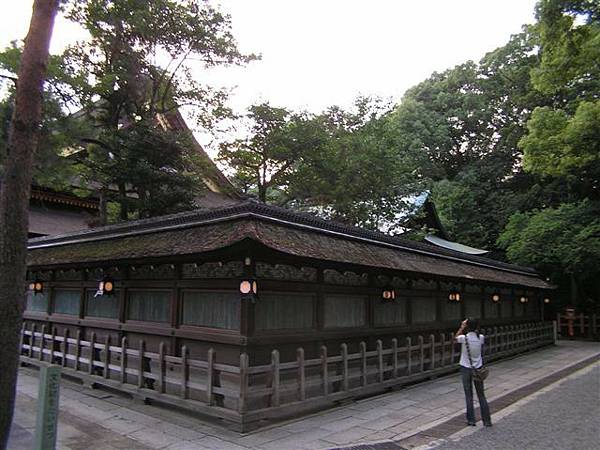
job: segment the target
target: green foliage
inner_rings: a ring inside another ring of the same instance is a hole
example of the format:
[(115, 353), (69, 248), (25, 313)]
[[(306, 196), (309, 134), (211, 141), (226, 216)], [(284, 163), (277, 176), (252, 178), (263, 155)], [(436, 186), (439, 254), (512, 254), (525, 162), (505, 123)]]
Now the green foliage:
[(244, 192), (256, 192), (259, 199), (264, 202), (268, 201), (277, 202), (285, 201), (282, 190), (287, 186), (290, 177), (298, 162), (302, 152), (319, 145), (318, 131), (307, 114), (295, 114), (283, 108), (272, 107), (267, 103), (250, 106), (245, 118), (249, 133), (249, 137), (222, 143), (220, 148), (219, 159), (236, 170), (236, 180)]
[(558, 95), (569, 100), (575, 90), (580, 98), (597, 98), (600, 87), (600, 33), (600, 9), (598, 2), (593, 0), (540, 0), (536, 9), (538, 21), (535, 28), (541, 44), (541, 65), (532, 72), (535, 87), (542, 92)]
[(423, 191), (424, 185), (418, 172), (419, 163), (417, 155), (409, 150), (402, 149), (398, 144), (399, 135), (388, 119), (390, 106), (380, 101), (367, 98), (357, 98), (353, 111), (345, 111), (334, 106), (314, 119), (327, 131), (319, 146), (308, 149), (303, 155), (289, 186), (289, 193), (295, 200), (295, 205), (332, 219), (368, 228), (394, 232), (399, 230), (400, 220), (409, 206), (407, 198)]
[(534, 173), (547, 176), (562, 177), (573, 175), (588, 186), (589, 193), (598, 192), (600, 176), (600, 101), (592, 102), (585, 101), (580, 103), (572, 118), (563, 110), (555, 110), (548, 108), (538, 108), (534, 111), (528, 124), (529, 134), (519, 142), (524, 151), (524, 168)]
[(489, 53), (477, 64), (469, 62), (432, 76), (407, 92), (401, 103), (390, 117), (391, 126), (397, 129), (399, 147), (417, 156), (422, 176), (430, 180), (432, 197), (442, 220), (452, 239), (480, 248), (494, 249), (496, 240), (511, 214), (520, 209), (526, 199), (531, 207), (539, 204), (539, 200), (523, 194), (536, 182), (535, 177), (523, 173), (520, 161), (521, 153), (516, 144), (526, 131), (525, 124), (533, 107), (546, 102), (546, 98), (532, 89), (530, 71), (537, 64), (534, 41), (527, 28), (523, 33), (513, 36), (506, 45)]
[(84, 106), (96, 119), (115, 126), (125, 117), (153, 118), (155, 113), (166, 113), (183, 105), (192, 106), (198, 123), (206, 128), (228, 112), (223, 104), (227, 93), (199, 83), (191, 73), (192, 68), (202, 69), (219, 65), (240, 64), (256, 59), (256, 55), (241, 55), (230, 30), (230, 19), (205, 2), (162, 0), (147, 2), (132, 0), (88, 0), (84, 1), (69, 1), (65, 15), (85, 28), (92, 38), (70, 47), (65, 53), (67, 64), (77, 69), (77, 78), (83, 80), (81, 91)]
[[(102, 204), (119, 204), (121, 219), (161, 214), (194, 207), (193, 201), (201, 186), (199, 157), (188, 136), (182, 135), (177, 108), (188, 106), (198, 126), (208, 127), (230, 113), (224, 105), (226, 92), (197, 82), (191, 71), (222, 65), (245, 64), (257, 57), (239, 53), (231, 31), (230, 19), (206, 2), (163, 0), (144, 2), (136, 0), (70, 0), (63, 3), (65, 16), (78, 24), (89, 34), (88, 38), (69, 47), (62, 56), (52, 56), (45, 90), (47, 95), (43, 138), (38, 152), (36, 182), (60, 190), (70, 189), (75, 177), (97, 187)], [(0, 55), (0, 67), (16, 74), (22, 49), (14, 44)], [(74, 109), (78, 112), (67, 117), (64, 111)], [(104, 218), (113, 213), (103, 211)]]
[[(132, 212), (141, 217), (193, 207), (194, 183), (199, 183), (190, 142), (181, 142), (170, 120), (176, 117), (177, 109), (183, 106), (191, 107), (198, 125), (206, 127), (228, 114), (224, 104), (226, 93), (201, 84), (192, 76), (192, 68), (205, 68), (218, 65), (243, 64), (257, 57), (239, 53), (230, 31), (230, 19), (205, 2), (161, 0), (150, 2), (131, 0), (88, 0), (68, 2), (66, 16), (86, 28), (91, 38), (70, 47), (65, 54), (66, 63), (77, 69), (75, 79), (83, 81), (77, 86), (86, 119), (93, 122), (94, 133), (82, 136), (86, 142), (96, 144), (89, 150), (90, 158), (79, 158), (80, 164), (86, 167), (90, 180), (101, 181), (103, 192), (121, 205), (121, 219), (126, 220)], [(114, 184), (118, 187), (117, 193), (109, 190)]]
[(498, 242), (500, 246), (506, 249), (508, 257), (514, 262), (537, 267), (550, 275), (562, 272), (577, 274), (590, 278), (599, 274), (598, 262), (600, 258), (600, 204), (587, 200), (575, 203), (565, 203), (556, 208), (548, 208), (527, 213), (516, 213), (511, 218)]
[(369, 228), (393, 230), (406, 206), (406, 197), (422, 190), (422, 184), (416, 175), (417, 163), (409, 152), (399, 152), (396, 132), (385, 119), (390, 107), (380, 101), (358, 97), (352, 111), (346, 111), (338, 107), (332, 107), (318, 116), (294, 112), (264, 104), (252, 106), (246, 117), (250, 134), (248, 138), (222, 144), (219, 158), (236, 170), (236, 178), (245, 192), (256, 193), (261, 201), (286, 205), (340, 221)]
[(540, 64), (531, 71), (535, 89), (551, 96), (552, 101), (535, 108), (527, 124), (528, 133), (519, 140), (519, 147), (524, 151), (523, 166), (526, 171), (540, 177), (541, 181), (532, 188), (528, 196), (540, 196), (540, 191), (546, 191), (539, 208), (525, 202), (523, 210), (513, 215), (497, 242), (505, 249), (511, 261), (534, 266), (548, 274), (559, 284), (570, 284), (571, 303), (588, 304), (586, 299), (600, 296), (597, 262), (600, 256), (600, 143), (600, 65), (600, 10), (597, 2), (584, 0), (541, 0), (537, 7), (538, 22), (533, 28), (540, 46)]

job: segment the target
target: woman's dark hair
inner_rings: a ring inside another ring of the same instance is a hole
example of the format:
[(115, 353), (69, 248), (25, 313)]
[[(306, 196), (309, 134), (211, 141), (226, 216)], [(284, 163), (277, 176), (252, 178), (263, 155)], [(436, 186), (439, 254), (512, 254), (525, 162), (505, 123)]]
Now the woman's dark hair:
[(475, 332), (480, 338), (480, 324), (478, 319), (470, 318), (468, 318), (467, 321), (466, 332), (465, 334), (469, 332)]

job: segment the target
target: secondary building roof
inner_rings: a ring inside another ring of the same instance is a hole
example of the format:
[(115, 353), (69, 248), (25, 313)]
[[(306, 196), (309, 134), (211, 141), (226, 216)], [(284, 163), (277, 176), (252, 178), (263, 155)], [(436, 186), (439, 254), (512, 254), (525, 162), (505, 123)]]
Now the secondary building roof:
[(439, 247), (320, 219), (311, 215), (295, 213), (285, 209), (248, 201), (234, 206), (210, 210), (202, 210), (125, 223), (58, 236), (33, 239), (29, 241), (28, 265), (32, 267), (44, 267), (75, 264), (90, 264), (198, 254), (226, 247), (246, 239), (250, 239), (278, 251), (294, 256), (437, 276), (541, 288), (553, 288), (541, 279), (533, 269), (500, 262)]

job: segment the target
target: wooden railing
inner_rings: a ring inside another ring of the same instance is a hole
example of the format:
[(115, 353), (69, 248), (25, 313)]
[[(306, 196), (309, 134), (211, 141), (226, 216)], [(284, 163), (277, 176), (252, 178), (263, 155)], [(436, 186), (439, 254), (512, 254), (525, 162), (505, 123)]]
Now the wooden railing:
[(91, 386), (102, 385), (117, 389), (147, 401), (155, 401), (222, 418), (236, 423), (240, 422), (236, 406), (239, 400), (239, 389), (236, 384), (221, 386), (220, 378), (229, 376), (235, 379), (239, 378), (240, 367), (216, 363), (216, 352), (212, 349), (208, 350), (204, 359), (192, 359), (186, 346), (181, 347), (180, 356), (167, 355), (165, 342), (160, 343), (158, 352), (147, 352), (145, 340), (139, 340), (136, 347), (132, 347), (127, 338), (123, 337), (118, 345), (113, 345), (108, 335), (103, 342), (97, 342), (95, 333), (91, 333), (89, 341), (82, 340), (80, 330), (75, 337), (70, 337), (67, 329), (64, 336), (57, 335), (55, 327), (50, 334), (43, 325), (38, 332), (34, 324), (29, 330), (26, 323), (22, 330), (21, 361), (34, 365), (41, 361), (48, 361), (62, 366), (64, 374), (79, 378)]
[[(456, 371), (460, 347), (454, 344), (453, 334), (419, 336), (415, 339), (407, 338), (401, 343), (392, 338), (387, 345), (378, 339), (374, 349), (368, 349), (365, 342), (360, 342), (352, 353), (346, 343), (335, 349), (322, 346), (317, 357), (306, 359), (304, 348), (297, 348), (295, 359), (281, 362), (279, 350), (272, 350), (270, 364), (249, 366), (247, 353), (241, 353), (239, 366), (216, 363), (216, 352), (210, 348), (202, 359), (192, 359), (184, 345), (179, 356), (167, 355), (165, 343), (160, 343), (158, 352), (148, 352), (142, 339), (134, 349), (124, 337), (118, 345), (113, 345), (108, 337), (102, 342), (96, 342), (96, 335), (92, 333), (89, 341), (82, 340), (79, 333), (74, 337), (57, 335), (54, 328), (49, 334), (44, 326), (39, 330), (25, 325), (22, 334), (22, 362), (32, 364), (47, 361), (62, 365), (64, 373), (78, 378), (91, 385), (103, 385), (126, 392), (145, 401), (158, 402), (224, 419), (237, 429), (244, 430), (254, 427), (262, 420), (279, 418), (330, 406), (339, 402), (384, 391), (388, 389)], [(553, 323), (535, 323), (482, 330), (486, 336), (484, 356), (486, 362), (554, 343)]]
[(600, 335), (600, 318), (595, 314), (587, 315), (583, 314), (566, 315), (568, 314), (556, 314), (556, 321), (558, 328), (558, 332), (562, 338), (575, 337), (587, 337), (591, 339), (598, 338)]

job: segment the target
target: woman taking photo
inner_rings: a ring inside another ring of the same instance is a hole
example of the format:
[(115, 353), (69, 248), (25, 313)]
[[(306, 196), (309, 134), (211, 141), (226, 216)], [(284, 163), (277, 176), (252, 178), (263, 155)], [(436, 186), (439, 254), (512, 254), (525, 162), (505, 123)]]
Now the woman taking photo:
[(492, 426), (489, 408), (484, 391), (484, 381), (473, 376), (475, 371), (483, 366), (482, 353), (482, 349), (484, 342), (484, 336), (479, 333), (479, 324), (477, 320), (471, 319), (465, 319), (461, 324), (455, 335), (455, 341), (461, 344), (460, 371), (466, 399), (467, 421), (468, 425), (475, 426), (476, 424), (473, 402), (473, 383), (477, 392), (483, 424), (488, 427)]

